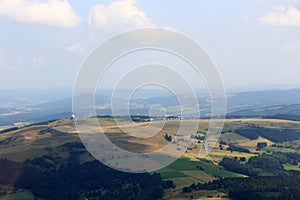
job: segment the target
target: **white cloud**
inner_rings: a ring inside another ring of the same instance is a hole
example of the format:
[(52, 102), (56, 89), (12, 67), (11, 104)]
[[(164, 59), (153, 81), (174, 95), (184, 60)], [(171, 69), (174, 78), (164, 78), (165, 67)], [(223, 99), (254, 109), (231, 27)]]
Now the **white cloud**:
[(289, 53), (296, 54), (300, 54), (300, 43), (297, 44), (299, 45), (295, 44), (286, 44), (284, 48), (285, 48), (285, 50)]
[(136, 5), (136, 0), (125, 0), (123, 1), (117, 1), (112, 3), (108, 6), (103, 6), (105, 5), (98, 4), (92, 7), (90, 11), (88, 20), (88, 24), (90, 28), (95, 28), (104, 30), (106, 32), (110, 32), (124, 30), (141, 27), (152, 27), (156, 25), (147, 17), (146, 13), (138, 9)]
[(46, 2), (39, 0), (0, 0), (0, 15), (10, 17), (21, 23), (30, 23), (43, 24), (51, 26), (55, 26), (64, 28), (68, 28), (73, 27), (79, 25), (80, 19), (75, 13), (70, 5), (67, 0), (49, 0)]
[(66, 50), (72, 53), (84, 53), (86, 50), (84, 46), (85, 45), (80, 44), (77, 44), (69, 46), (65, 49), (68, 49)]
[(39, 67), (45, 65), (45, 60), (42, 58), (32, 58), (31, 63), (34, 65)]
[(268, 25), (287, 26), (300, 26), (300, 11), (293, 7), (289, 6), (290, 7), (282, 6), (278, 6), (275, 12), (265, 14), (265, 15), (258, 19), (261, 24)]

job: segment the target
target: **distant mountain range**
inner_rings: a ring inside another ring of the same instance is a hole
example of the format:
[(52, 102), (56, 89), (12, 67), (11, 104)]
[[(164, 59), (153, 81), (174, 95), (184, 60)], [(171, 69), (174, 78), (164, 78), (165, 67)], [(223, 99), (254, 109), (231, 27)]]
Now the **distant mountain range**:
[(227, 114), (227, 117), (231, 118), (250, 117), (259, 117), (270, 118), (279, 119), (296, 120), (300, 120), (300, 104), (294, 104), (292, 105), (285, 105), (271, 106), (262, 108), (254, 109), (249, 109), (232, 112)]
[(300, 104), (300, 88), (295, 88), (297, 89), (279, 90), (267, 90), (248, 92), (229, 94), (227, 100), (227, 107), (228, 112), (231, 112), (239, 110), (252, 109), (278, 105), (285, 105)]
[[(39, 90), (35, 92), (30, 90), (10, 91), (0, 90), (0, 125), (10, 125), (17, 122), (36, 122), (54, 119), (67, 118), (72, 115), (72, 105), (71, 90), (51, 90)], [(227, 94), (227, 110), (228, 116), (239, 116), (243, 117), (256, 116), (262, 117), (266, 116), (287, 115), (298, 116), (300, 112), (300, 88), (295, 89), (281, 90), (270, 90), (247, 92), (233, 93)], [(147, 115), (152, 106), (158, 104), (167, 109), (167, 114), (180, 115), (180, 107), (176, 97), (164, 92), (157, 90), (145, 90), (133, 99), (130, 100), (130, 115)], [(111, 115), (111, 91), (107, 90), (96, 95), (95, 100), (96, 111), (97, 115)], [(199, 95), (198, 100), (202, 116), (206, 117), (210, 115), (210, 107), (209, 96), (204, 92)], [(189, 99), (187, 95), (183, 97)], [(124, 105), (118, 105), (121, 107)]]

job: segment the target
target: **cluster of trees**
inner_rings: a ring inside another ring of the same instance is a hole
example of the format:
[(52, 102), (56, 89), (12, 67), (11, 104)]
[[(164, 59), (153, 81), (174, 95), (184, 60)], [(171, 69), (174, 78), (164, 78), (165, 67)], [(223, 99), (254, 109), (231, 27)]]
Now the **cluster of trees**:
[(167, 134), (164, 136), (167, 141), (172, 142), (172, 136)]
[(227, 170), (238, 173), (250, 176), (256, 176), (264, 174), (266, 172), (270, 172), (274, 174), (285, 174), (283, 164), (285, 164), (289, 163), (293, 165), (298, 165), (300, 162), (300, 156), (299, 154), (290, 152), (286, 153), (281, 152), (277, 152), (270, 155), (266, 154), (258, 155), (260, 156), (251, 157), (247, 163), (243, 164), (240, 163), (240, 161), (245, 161), (245, 159), (241, 160), (243, 159), (238, 160), (237, 158), (226, 158), (228, 157), (223, 158), (220, 164), (222, 166)]
[(150, 116), (146, 116), (142, 115), (141, 116), (137, 115), (132, 115), (130, 116), (132, 121), (137, 122), (147, 122), (151, 120)]
[(163, 185), (164, 189), (176, 188), (176, 186), (172, 180), (167, 180), (163, 182)]
[(258, 139), (259, 135), (259, 133), (256, 128), (247, 128), (243, 129), (236, 129), (234, 132), (238, 134), (251, 140), (255, 140)]
[(232, 144), (230, 144), (228, 148), (227, 149), (227, 150), (232, 151), (236, 151), (245, 153), (249, 153), (251, 152), (247, 149), (242, 147), (236, 146)]
[(83, 143), (81, 142), (68, 142), (70, 143), (66, 143), (61, 146), (67, 148), (74, 150), (72, 149), (84, 149), (85, 147)]
[(273, 142), (279, 143), (297, 140), (300, 140), (300, 131), (297, 129), (276, 129), (260, 127), (247, 127), (249, 128), (241, 129), (236, 129), (235, 132), (236, 133), (249, 139), (254, 140), (258, 139), (259, 136), (266, 138)]
[(257, 176), (264, 173), (265, 172), (270, 172), (278, 174), (282, 172), (284, 169), (283, 165), (292, 160), (295, 162), (295, 159), (289, 159), (286, 155), (280, 154), (281, 155), (278, 154), (270, 155), (263, 154), (258, 156), (252, 157), (251, 157), (248, 162), (249, 163), (241, 164), (239, 160), (232, 158), (226, 158), (228, 157), (223, 158), (220, 164), (222, 166), (227, 170), (238, 173), (250, 176)]
[(17, 162), (11, 161), (7, 159), (0, 159), (0, 185), (13, 185), (15, 180), (19, 173), (22, 168), (22, 164)]
[(266, 116), (262, 118), (275, 119), (280, 119), (287, 120), (300, 121), (300, 116), (298, 115), (291, 115), (277, 114), (278, 115)]
[(300, 150), (300, 146), (297, 141), (292, 141), (294, 142), (283, 143), (279, 143), (275, 144), (275, 143), (270, 146), (274, 147), (284, 148), (291, 149)]
[(0, 145), (3, 144), (8, 144), (15, 139), (13, 138), (15, 137), (9, 137), (3, 140), (0, 140)]
[[(223, 166), (227, 170), (242, 174), (248, 175), (250, 178), (223, 178), (203, 184), (199, 183), (183, 188), (182, 193), (188, 193), (199, 190), (217, 190), (228, 194), (228, 198), (234, 199), (253, 200), (251, 199), (264, 200), (299, 199), (300, 191), (300, 172), (296, 171), (285, 171), (283, 165), (287, 163), (295, 164), (299, 164), (300, 160), (300, 155), (296, 153), (290, 153), (277, 152), (270, 155), (264, 154), (253, 157), (251, 157), (247, 163), (241, 165), (241, 161), (245, 161), (247, 159), (229, 158), (223, 158), (219, 165)], [(265, 144), (258, 145), (262, 148)]]
[(263, 170), (264, 171), (269, 172), (280, 171), (284, 170), (284, 168), (282, 164), (279, 159), (275, 156), (263, 154), (259, 156), (255, 156), (250, 158), (248, 163), (246, 163), (254, 168), (258, 168)]
[(282, 152), (275, 152), (277, 153), (273, 153), (273, 156), (277, 158), (275, 159), (278, 159), (281, 164), (284, 164), (289, 163), (294, 165), (298, 165), (300, 161), (300, 154), (289, 152), (284, 153)]
[[(106, 166), (97, 161), (93, 161), (82, 164), (80, 163), (77, 152), (71, 152), (69, 158), (64, 160), (64, 158), (58, 157), (45, 156), (31, 160), (27, 160), (22, 164), (18, 164), (7, 160), (5, 166), (17, 165), (18, 169), (18, 175), (15, 179), (13, 187), (20, 188), (29, 189), (35, 196), (51, 200), (68, 199), (83, 199), (87, 198), (104, 199), (158, 199), (162, 197), (163, 193), (163, 188), (171, 188), (175, 185), (171, 182), (163, 182), (159, 174), (146, 174), (148, 173), (136, 174), (128, 173), (117, 171)], [(0, 172), (5, 169), (7, 176), (11, 176), (10, 170), (8, 168), (2, 169), (4, 165), (0, 165)], [(5, 173), (3, 173), (0, 180), (5, 180), (12, 177), (5, 177)]]
[(186, 193), (195, 190), (216, 190), (221, 191), (227, 193), (230, 198), (234, 199), (253, 200), (253, 199), (260, 200), (282, 200), (287, 199), (291, 200), (295, 199), (299, 199), (300, 191), (300, 175), (287, 175), (285, 176), (267, 176), (244, 178), (232, 178), (216, 180), (205, 184), (194, 184), (189, 187), (182, 188), (184, 189), (181, 191)]
[(59, 119), (52, 119), (54, 120), (49, 120), (35, 123), (25, 126), (28, 127), (37, 126), (44, 125), (48, 125), (53, 122), (57, 121)]
[(253, 168), (251, 165), (245, 164), (240, 164), (240, 161), (236, 159), (230, 158), (224, 157), (220, 163), (220, 165), (224, 167), (226, 170), (250, 176), (257, 176), (261, 170)]
[(11, 128), (5, 129), (0, 131), (0, 134), (2, 134), (6, 133), (16, 130), (20, 129), (17, 127), (13, 127)]
[(193, 137), (195, 138), (193, 139), (199, 140), (203, 140), (201, 141), (205, 140), (206, 136), (197, 135)]
[(257, 145), (257, 150), (263, 149), (263, 148), (267, 147), (267, 143), (265, 142), (258, 142)]
[[(27, 127), (42, 125), (48, 125), (48, 124), (53, 122), (58, 120), (49, 120), (47, 121), (35, 123), (28, 125), (24, 126)], [(12, 128), (5, 129), (0, 131), (0, 134), (2, 134), (6, 133), (20, 129), (19, 127), (10, 127)]]

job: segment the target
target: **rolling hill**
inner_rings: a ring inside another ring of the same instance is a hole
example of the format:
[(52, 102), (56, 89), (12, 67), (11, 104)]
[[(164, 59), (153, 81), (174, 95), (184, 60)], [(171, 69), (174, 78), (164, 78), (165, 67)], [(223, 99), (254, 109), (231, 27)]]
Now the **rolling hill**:
[(242, 117), (257, 117), (272, 118), (283, 119), (300, 120), (300, 104), (294, 104), (292, 105), (284, 105), (270, 106), (257, 109), (249, 109), (237, 111), (229, 113), (228, 112), (228, 116), (237, 117), (237, 116)]

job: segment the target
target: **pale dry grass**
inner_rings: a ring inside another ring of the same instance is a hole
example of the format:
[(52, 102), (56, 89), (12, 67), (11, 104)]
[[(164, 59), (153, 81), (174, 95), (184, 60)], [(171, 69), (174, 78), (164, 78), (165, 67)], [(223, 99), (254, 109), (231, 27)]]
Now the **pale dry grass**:
[(257, 143), (262, 142), (266, 142), (268, 146), (272, 145), (274, 143), (269, 140), (265, 138), (259, 137), (259, 138), (255, 140), (251, 140), (246, 142), (242, 142), (238, 143), (238, 145), (247, 149), (251, 151), (252, 152), (256, 151)]

